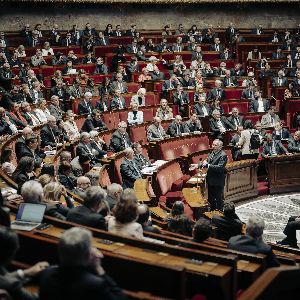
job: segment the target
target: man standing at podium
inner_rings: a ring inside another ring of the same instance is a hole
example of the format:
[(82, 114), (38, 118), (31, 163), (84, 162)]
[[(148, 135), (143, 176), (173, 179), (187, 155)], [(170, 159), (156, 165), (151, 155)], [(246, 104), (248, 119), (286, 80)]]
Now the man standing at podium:
[(197, 165), (201, 168), (207, 168), (207, 177), (206, 177), (208, 192), (208, 201), (210, 204), (210, 211), (217, 210), (223, 211), (224, 199), (225, 173), (226, 173), (225, 167), (227, 162), (227, 157), (226, 153), (222, 149), (223, 143), (221, 140), (215, 139), (213, 142), (212, 147), (213, 151), (208, 155), (208, 159), (201, 162)]

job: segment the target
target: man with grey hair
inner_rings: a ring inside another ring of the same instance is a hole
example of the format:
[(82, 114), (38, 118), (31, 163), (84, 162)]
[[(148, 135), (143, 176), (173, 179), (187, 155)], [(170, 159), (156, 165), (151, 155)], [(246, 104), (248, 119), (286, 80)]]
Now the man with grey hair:
[(166, 138), (168, 138), (170, 137), (166, 134), (164, 129), (161, 124), (161, 120), (160, 117), (155, 117), (153, 118), (153, 122), (147, 129), (147, 140), (151, 142), (152, 141), (160, 141)]
[(216, 80), (215, 83), (215, 87), (209, 92), (207, 96), (207, 100), (211, 101), (216, 99), (223, 100), (225, 99), (225, 92), (223, 88), (222, 87), (222, 81), (220, 80)]
[(125, 158), (121, 164), (120, 167), (121, 174), (123, 183), (123, 187), (124, 189), (128, 188), (132, 188), (134, 187), (134, 183), (137, 179), (142, 178), (142, 174), (140, 170), (136, 164), (134, 160), (134, 152), (132, 148), (127, 148), (124, 150), (125, 156)]
[(177, 115), (176, 114), (175, 119), (169, 126), (167, 132), (171, 137), (177, 137), (181, 136), (186, 133), (189, 133), (189, 128), (183, 124), (181, 115)]
[(193, 164), (190, 169), (201, 168), (207, 168), (207, 175), (206, 179), (208, 192), (208, 201), (210, 205), (210, 211), (217, 210), (223, 211), (224, 201), (224, 195), (225, 177), (226, 171), (225, 167), (227, 163), (227, 157), (226, 153), (222, 150), (223, 144), (222, 140), (215, 139), (212, 144), (213, 151), (208, 155), (208, 159), (203, 161), (198, 164)]
[(96, 152), (94, 151), (90, 141), (90, 134), (87, 132), (82, 132), (80, 136), (80, 140), (77, 146), (76, 147), (76, 156), (80, 157), (79, 158), (79, 161), (90, 160), (92, 166), (93, 165), (99, 164), (101, 156), (98, 154), (96, 157)]
[(229, 239), (228, 248), (234, 250), (248, 252), (257, 254), (257, 253), (266, 255), (266, 259), (267, 267), (277, 267), (280, 265), (275, 256), (273, 252), (271, 247), (264, 242), (262, 237), (265, 224), (264, 220), (258, 216), (251, 216), (248, 220), (246, 227), (246, 235), (238, 235), (233, 237)]
[(105, 190), (98, 186), (89, 186), (83, 194), (84, 203), (80, 206), (77, 206), (69, 210), (67, 217), (67, 221), (73, 222), (79, 224), (104, 230), (107, 230), (106, 222), (103, 215), (99, 213), (104, 206), (105, 206), (104, 201), (107, 195)]
[(107, 195), (106, 200), (108, 203), (111, 210), (120, 199), (123, 190), (122, 186), (116, 183), (113, 183), (107, 186)]
[(22, 157), (19, 155), (22, 153), (24, 148), (25, 148), (25, 141), (27, 137), (33, 134), (33, 130), (28, 126), (22, 130), (22, 136), (16, 141), (15, 146), (15, 150), (16, 156), (18, 160)]
[(127, 126), (126, 122), (122, 121), (118, 124), (118, 129), (112, 134), (110, 142), (110, 149), (114, 152), (118, 152), (122, 151), (127, 148), (131, 146), (132, 142), (130, 140), (128, 133), (126, 132), (127, 128)]
[(84, 97), (80, 103), (78, 105), (78, 114), (81, 115), (91, 115), (92, 112), (94, 108), (92, 104), (91, 103), (92, 97), (92, 93), (88, 92), (87, 91), (84, 95)]
[(37, 181), (35, 180), (29, 180), (22, 185), (21, 191), (21, 195), (25, 203), (38, 203), (42, 202), (44, 196), (43, 189), (42, 185)]
[(49, 268), (43, 273), (40, 284), (40, 291), (39, 295), (41, 300), (64, 299), (80, 300), (85, 299), (94, 300), (99, 299), (116, 300), (126, 299), (118, 285), (106, 273), (102, 266), (101, 260), (103, 259), (103, 254), (97, 248), (93, 247), (92, 233), (84, 228), (74, 227), (65, 231), (60, 240), (58, 246), (58, 250), (60, 261), (59, 266)]
[(41, 142), (41, 146), (42, 148), (47, 147), (51, 149), (52, 148), (54, 148), (62, 146), (62, 143), (59, 142), (59, 135), (56, 124), (56, 119), (54, 116), (50, 115), (51, 116), (47, 116), (47, 124), (42, 127), (40, 134)]
[(212, 133), (212, 138), (222, 140), (224, 135), (225, 134), (227, 130), (235, 130), (235, 126), (228, 121), (223, 115), (221, 118), (220, 111), (218, 110), (214, 110), (212, 113), (212, 117), (209, 121), (209, 124), (210, 130)]
[(50, 101), (51, 99), (51, 102), (49, 106), (49, 110), (50, 114), (56, 118), (57, 120), (62, 119), (64, 112), (61, 108), (60, 105), (59, 97), (55, 95), (52, 95)]

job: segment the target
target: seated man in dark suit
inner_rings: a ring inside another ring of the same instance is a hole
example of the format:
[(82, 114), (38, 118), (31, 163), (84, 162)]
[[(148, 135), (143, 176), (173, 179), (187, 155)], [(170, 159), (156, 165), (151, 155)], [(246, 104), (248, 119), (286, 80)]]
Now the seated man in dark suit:
[(241, 133), (243, 130), (243, 126), (238, 126), (236, 130), (236, 133), (233, 135), (229, 144), (230, 147), (232, 147), (231, 150), (233, 160), (236, 161), (241, 159), (242, 151), (241, 146), (237, 143), (239, 143), (241, 137)]
[(291, 135), (288, 129), (287, 128), (283, 128), (280, 122), (276, 123), (275, 122), (275, 127), (273, 133), (272, 131), (272, 135), (273, 139), (278, 140), (287, 140), (291, 138)]
[(58, 179), (61, 184), (65, 186), (67, 190), (73, 191), (75, 187), (76, 177), (72, 175), (72, 167), (69, 161), (61, 161), (58, 170)]
[(190, 104), (189, 103), (189, 98), (187, 92), (184, 91), (182, 86), (178, 85), (177, 87), (177, 91), (173, 93), (172, 100), (172, 101), (174, 104), (179, 106), (179, 111), (181, 115), (185, 115), (186, 113), (186, 105)]
[(231, 116), (230, 116), (227, 118), (228, 122), (232, 124), (235, 128), (236, 130), (238, 126), (243, 126), (244, 121), (242, 116), (239, 115), (239, 111), (238, 108), (234, 107), (231, 112)]
[(72, 208), (68, 213), (67, 217), (67, 221), (68, 221), (95, 228), (105, 230), (107, 230), (106, 222), (103, 216), (99, 213), (104, 205), (104, 201), (106, 197), (106, 192), (101, 187), (93, 186), (86, 189), (83, 195), (84, 199), (83, 205)]
[(34, 135), (30, 135), (32, 136), (27, 136), (25, 140), (25, 147), (21, 150), (20, 155), (20, 157), (24, 157), (26, 156), (34, 158), (35, 164), (35, 168), (43, 167), (42, 166), (42, 162), (46, 155), (41, 151), (38, 148), (38, 143), (39, 145), (38, 138), (38, 137)]
[(182, 118), (180, 115), (176, 115), (175, 118), (175, 120), (170, 124), (168, 128), (167, 133), (168, 134), (172, 137), (176, 137), (181, 136), (185, 133), (189, 133), (189, 129), (182, 123)]
[(142, 147), (140, 143), (137, 142), (132, 144), (132, 148), (134, 152), (134, 160), (138, 168), (141, 170), (146, 167), (151, 166), (151, 162), (143, 155)]
[(49, 149), (58, 147), (62, 146), (62, 143), (59, 142), (59, 136), (56, 124), (56, 118), (53, 116), (48, 116), (47, 119), (47, 124), (42, 128), (40, 133), (41, 141), (41, 147), (43, 148), (48, 147)]
[(268, 100), (262, 98), (261, 95), (261, 91), (257, 90), (256, 92), (255, 90), (255, 96), (252, 100), (249, 105), (249, 112), (256, 112), (254, 113), (261, 112), (266, 112), (269, 110), (270, 106), (270, 104)]
[(14, 272), (8, 272), (7, 267), (10, 264), (19, 248), (19, 240), (17, 234), (13, 231), (8, 228), (0, 226), (0, 242), (1, 246), (0, 251), (0, 289), (4, 289), (10, 294), (10, 298), (3, 298), (6, 299), (35, 300), (38, 299), (37, 295), (29, 292), (23, 287), (24, 283), (37, 275), (42, 271), (50, 265), (46, 262), (40, 262), (29, 268), (24, 270), (20, 269)]
[(216, 215), (213, 216), (212, 221), (212, 225), (216, 227), (216, 238), (228, 241), (231, 237), (241, 234), (242, 234), (242, 223), (238, 217), (235, 213), (235, 207), (233, 202), (225, 202), (224, 207), (224, 216)]
[(32, 129), (29, 127), (25, 127), (22, 131), (22, 136), (18, 139), (17, 140), (15, 144), (15, 151), (17, 159), (18, 160), (22, 157), (21, 154), (23, 150), (25, 147), (25, 141), (27, 137), (32, 135), (33, 133)]
[(121, 96), (121, 93), (119, 89), (115, 89), (117, 90), (114, 90), (114, 95), (110, 103), (110, 110), (118, 110), (125, 109), (126, 107), (125, 99)]
[(270, 134), (266, 134), (266, 142), (264, 142), (263, 147), (263, 151), (262, 155), (265, 156), (284, 155), (282, 154), (290, 155), (290, 154), (286, 148), (283, 145), (280, 140), (273, 140), (272, 135)]
[(87, 114), (91, 114), (93, 110), (94, 109), (92, 104), (91, 103), (92, 97), (92, 93), (88, 92), (86, 92), (83, 99), (78, 105), (78, 114), (81, 115)]
[(291, 137), (288, 142), (288, 151), (291, 153), (300, 153), (300, 131), (296, 131), (293, 138)]
[(225, 92), (223, 88), (222, 87), (222, 81), (220, 80), (216, 80), (215, 83), (215, 87), (209, 91), (207, 98), (208, 101), (212, 101), (216, 99), (217, 97), (220, 100), (224, 100), (225, 98)]
[(134, 183), (137, 179), (142, 178), (142, 174), (140, 170), (134, 160), (134, 152), (132, 148), (127, 148), (124, 150), (125, 154), (125, 158), (121, 164), (120, 169), (123, 183), (123, 187), (124, 189), (128, 188), (132, 188), (134, 187)]
[(131, 146), (132, 143), (131, 142), (128, 133), (126, 132), (127, 126), (126, 122), (123, 121), (118, 124), (118, 129), (115, 131), (111, 137), (110, 144), (110, 149), (114, 152), (118, 152), (122, 151)]
[(81, 132), (85, 132), (96, 131), (101, 132), (99, 131), (107, 130), (107, 128), (105, 124), (102, 120), (101, 117), (101, 113), (99, 110), (95, 109), (92, 112), (91, 116), (85, 119), (84, 123), (82, 127)]
[(84, 157), (88, 157), (92, 165), (100, 164), (99, 163), (102, 155), (93, 151), (93, 148), (90, 142), (90, 134), (87, 132), (82, 132), (80, 136), (80, 140), (77, 146), (76, 147), (76, 156), (79, 156), (79, 159), (82, 155)]
[(150, 219), (149, 221), (150, 216), (150, 212), (149, 208), (146, 204), (142, 204), (138, 206), (138, 214), (139, 216), (136, 222), (142, 225), (143, 231), (145, 231), (160, 234), (161, 232), (157, 227), (153, 226), (152, 225)]
[(201, 243), (206, 240), (211, 236), (212, 232), (212, 226), (210, 221), (204, 218), (199, 218), (199, 219), (195, 224), (193, 228), (192, 234), (194, 242)]
[(210, 130), (212, 133), (213, 140), (214, 139), (223, 139), (223, 135), (225, 134), (227, 130), (235, 130), (235, 128), (225, 117), (221, 117), (220, 113), (218, 110), (214, 110), (212, 113), (212, 117), (209, 121), (209, 124)]
[(196, 113), (195, 113), (193, 114), (192, 114), (189, 120), (185, 122), (184, 126), (187, 128), (190, 133), (198, 133), (202, 131), (203, 131), (203, 129), (201, 123), (201, 122), (198, 117)]
[(263, 232), (265, 225), (264, 220), (261, 217), (255, 216), (249, 218), (247, 223), (246, 230), (246, 235), (238, 235), (229, 239), (228, 248), (234, 250), (247, 252), (256, 254), (258, 253), (266, 255), (267, 261), (267, 267), (277, 267), (280, 265), (273, 252), (271, 247), (264, 242), (262, 238)]
[(238, 83), (235, 77), (231, 75), (231, 71), (230, 70), (226, 70), (225, 73), (225, 75), (222, 80), (224, 88), (225, 87), (234, 87), (238, 85)]
[(206, 98), (204, 96), (200, 96), (199, 98), (199, 102), (195, 104), (194, 109), (195, 114), (200, 118), (208, 116), (211, 114), (211, 110), (210, 106), (206, 103)]
[(92, 148), (92, 152), (96, 157), (101, 158), (106, 157), (108, 148), (104, 140), (100, 137), (100, 133), (96, 131), (90, 131), (90, 144)]
[(58, 244), (58, 248), (60, 259), (60, 265), (52, 267), (46, 270), (43, 274), (40, 285), (40, 300), (61, 299), (67, 299), (78, 300), (87, 299), (91, 300), (100, 299), (117, 299), (121, 300), (126, 299), (118, 285), (106, 273), (102, 266), (101, 262), (103, 255), (98, 249), (93, 246), (92, 233), (88, 230), (84, 228), (75, 227), (65, 231), (62, 236)]

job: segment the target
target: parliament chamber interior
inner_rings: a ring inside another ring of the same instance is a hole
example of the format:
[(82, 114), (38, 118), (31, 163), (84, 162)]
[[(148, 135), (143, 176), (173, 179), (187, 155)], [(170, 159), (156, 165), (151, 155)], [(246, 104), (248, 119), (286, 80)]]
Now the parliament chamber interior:
[(0, 188), (0, 300), (101, 299), (199, 299), (208, 300), (297, 299), (300, 290), (298, 282), (300, 255), (298, 238), (300, 226), (300, 22), (297, 12), (300, 4), (295, 1), (279, 3), (219, 1), (158, 1), (154, 4), (146, 1), (65, 1), (1, 1), (0, 6)]

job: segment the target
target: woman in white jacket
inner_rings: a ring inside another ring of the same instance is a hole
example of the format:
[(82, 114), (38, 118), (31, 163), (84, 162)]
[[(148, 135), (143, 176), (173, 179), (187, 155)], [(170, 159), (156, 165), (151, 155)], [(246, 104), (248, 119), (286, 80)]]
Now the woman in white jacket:
[(242, 159), (257, 159), (259, 154), (259, 147), (256, 149), (252, 149), (251, 146), (251, 138), (252, 134), (257, 134), (258, 136), (258, 132), (255, 128), (254, 130), (251, 120), (246, 120), (244, 123), (244, 129), (241, 133), (241, 136), (238, 143), (237, 142), (237, 146), (240, 146), (242, 150)]
[(143, 112), (138, 110), (139, 106), (137, 103), (132, 103), (131, 105), (132, 111), (129, 112), (127, 120), (129, 125), (138, 125), (143, 123)]

